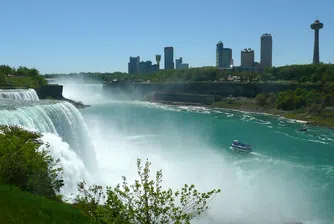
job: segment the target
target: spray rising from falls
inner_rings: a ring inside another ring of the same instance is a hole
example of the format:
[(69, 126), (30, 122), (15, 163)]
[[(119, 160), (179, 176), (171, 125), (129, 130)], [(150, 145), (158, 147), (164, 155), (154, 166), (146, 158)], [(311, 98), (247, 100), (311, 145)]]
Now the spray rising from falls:
[(1, 100), (0, 105), (0, 124), (18, 125), (35, 130), (43, 134), (50, 133), (56, 134), (69, 144), (69, 145), (81, 159), (88, 170), (93, 170), (96, 166), (95, 153), (93, 145), (91, 142), (86, 125), (80, 112), (70, 103), (59, 101), (25, 101)]
[(0, 89), (0, 99), (6, 99), (23, 100), (39, 100), (39, 98), (35, 90), (33, 89), (14, 89), (8, 90)]

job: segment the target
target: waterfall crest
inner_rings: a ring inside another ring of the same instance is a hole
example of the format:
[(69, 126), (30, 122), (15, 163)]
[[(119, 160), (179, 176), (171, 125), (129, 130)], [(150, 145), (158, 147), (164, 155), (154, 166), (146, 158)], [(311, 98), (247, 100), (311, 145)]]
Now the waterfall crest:
[(0, 99), (5, 99), (24, 100), (39, 100), (39, 98), (35, 90), (33, 89), (0, 89)]
[(0, 108), (0, 124), (17, 125), (23, 126), (29, 129), (38, 131), (43, 134), (52, 133), (57, 135), (67, 142), (83, 162), (86, 168), (91, 171), (96, 168), (96, 157), (94, 147), (89, 136), (89, 133), (85, 122), (80, 112), (70, 103), (61, 101), (45, 101), (44, 105), (41, 101), (31, 101), (31, 103), (26, 102), (24, 105), (17, 106), (16, 101), (12, 100), (5, 103), (12, 103), (12, 107)]

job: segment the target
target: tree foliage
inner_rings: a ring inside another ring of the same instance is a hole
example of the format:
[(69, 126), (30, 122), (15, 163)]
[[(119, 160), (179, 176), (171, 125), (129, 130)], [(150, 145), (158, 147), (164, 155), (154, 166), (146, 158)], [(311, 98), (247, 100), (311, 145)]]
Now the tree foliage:
[[(321, 115), (324, 108), (334, 105), (334, 93), (333, 89), (331, 85), (330, 85), (320, 91), (303, 89), (298, 87), (296, 90), (283, 91), (276, 94), (275, 93), (261, 94), (256, 95), (256, 101), (259, 105), (271, 108), (276, 107), (277, 109), (288, 110), (304, 109), (309, 113), (313, 115)], [(328, 113), (325, 115), (328, 116)]]
[(0, 65), (0, 85), (3, 86), (25, 87), (30, 87), (32, 88), (42, 86), (47, 84), (47, 82), (43, 76), (41, 76), (38, 70), (34, 68), (29, 68), (22, 66), (18, 67), (17, 69), (15, 68), (11, 68), (10, 66), (6, 65)]
[(325, 64), (321, 63), (319, 64), (297, 65), (286, 65), (288, 66), (266, 68), (265, 73), (267, 74), (271, 74), (277, 80), (292, 80), (300, 82), (314, 82), (312, 83), (321, 82), (334, 82), (334, 65), (332, 64)]
[(241, 81), (246, 82), (256, 82), (260, 81), (264, 82), (273, 81), (297, 82), (302, 83), (334, 82), (334, 64), (320, 64), (316, 65), (312, 64), (310, 65), (293, 65), (278, 67), (266, 67), (264, 71), (265, 72), (243, 70), (238, 68), (228, 69), (219, 69), (215, 67), (205, 67), (185, 69), (161, 70), (155, 73), (130, 75), (126, 73), (119, 72), (107, 73), (87, 73), (83, 72), (79, 73), (63, 74), (50, 74), (44, 75), (48, 78), (87, 78), (91, 80), (104, 81), (111, 81), (115, 79), (123, 81), (144, 81), (172, 83), (197, 82), (228, 81), (228, 76), (239, 76)]
[(48, 153), (46, 150), (41, 150), (40, 147), (42, 143), (40, 139), (40, 134), (24, 130), (17, 126), (8, 126), (0, 125), (0, 183), (15, 185), (22, 189), (33, 193), (50, 197), (55, 197), (57, 193), (63, 185), (63, 181), (61, 177), (62, 169), (57, 166), (58, 160), (54, 160)]
[[(103, 187), (95, 185), (86, 190), (85, 182), (79, 183), (79, 189), (82, 194), (77, 196), (76, 202), (76, 206), (82, 210), (86, 214), (92, 217), (97, 221), (105, 223), (128, 223), (135, 224), (140, 223), (145, 224), (190, 223), (191, 220), (209, 208), (208, 204), (220, 190), (213, 190), (206, 193), (201, 193), (195, 189), (194, 185), (186, 185), (179, 191), (173, 192), (171, 189), (163, 190), (161, 185), (162, 179), (162, 171), (157, 171), (155, 180), (150, 179), (150, 162), (146, 161), (144, 168), (138, 158), (137, 164), (139, 179), (134, 184), (129, 185), (125, 177), (123, 177), (123, 183), (113, 188), (108, 186), (106, 190), (106, 195), (103, 194)], [(103, 204), (99, 205), (102, 200), (106, 200)], [(179, 198), (179, 202), (175, 201)]]

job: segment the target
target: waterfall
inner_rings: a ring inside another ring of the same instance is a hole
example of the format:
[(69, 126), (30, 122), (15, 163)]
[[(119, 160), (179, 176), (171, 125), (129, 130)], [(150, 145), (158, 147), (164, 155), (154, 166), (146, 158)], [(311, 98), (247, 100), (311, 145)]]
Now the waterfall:
[(17, 100), (39, 100), (39, 98), (35, 90), (33, 89), (0, 89), (0, 99), (4, 99), (7, 98)]
[(91, 171), (96, 168), (96, 157), (94, 147), (91, 141), (86, 124), (80, 112), (70, 103), (61, 101), (20, 101), (26, 103), (18, 105), (16, 100), (0, 100), (7, 102), (0, 103), (5, 106), (0, 107), (0, 124), (18, 125), (23, 126), (29, 129), (35, 130), (43, 134), (50, 133), (56, 134), (69, 144), (69, 145), (75, 152), (83, 162), (87, 169)]

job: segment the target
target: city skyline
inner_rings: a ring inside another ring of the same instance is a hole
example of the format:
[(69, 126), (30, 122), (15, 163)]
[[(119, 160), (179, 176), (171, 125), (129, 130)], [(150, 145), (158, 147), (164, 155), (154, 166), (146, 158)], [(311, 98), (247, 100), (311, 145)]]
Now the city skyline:
[[(234, 65), (240, 65), (240, 51), (246, 48), (252, 48), (255, 52), (255, 61), (260, 62), (260, 50), (259, 35), (268, 32), (274, 36), (273, 66), (279, 66), (289, 64), (308, 64), (313, 62), (313, 54), (314, 32), (309, 26), (317, 18), (327, 26), (321, 30), (320, 39), (320, 62), (333, 63), (334, 39), (334, 15), (330, 12), (334, 5), (333, 0), (324, 0), (315, 7), (313, 1), (297, 0), (293, 2), (285, 0), (265, 4), (260, 0), (255, 0), (251, 2), (245, 0), (224, 2), (212, 0), (194, 3), (187, 0), (181, 2), (173, 0), (161, 3), (157, 10), (155, 1), (135, 2), (131, 3), (133, 7), (129, 8), (127, 3), (102, 0), (98, 2), (74, 0), (70, 1), (60, 0), (56, 2), (12, 0), (4, 2), (0, 10), (0, 25), (5, 32), (0, 36), (0, 63), (16, 67), (21, 66), (34, 67), (45, 73), (102, 72), (127, 71), (127, 61), (130, 56), (140, 55), (142, 59), (154, 61), (154, 54), (162, 54), (161, 67), (163, 67), (164, 59), (163, 47), (168, 46), (174, 46), (174, 58), (183, 57), (192, 67), (215, 66), (215, 46), (220, 39), (225, 45), (233, 50)], [(192, 11), (185, 10), (191, 3)], [(226, 10), (221, 14), (221, 7), (232, 10)], [(146, 23), (151, 25), (145, 27), (141, 25)]]

